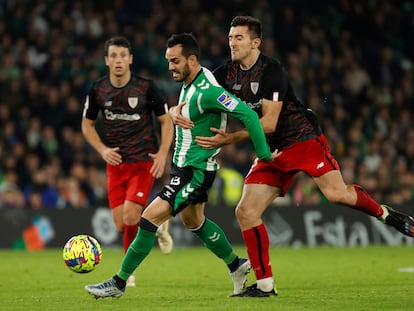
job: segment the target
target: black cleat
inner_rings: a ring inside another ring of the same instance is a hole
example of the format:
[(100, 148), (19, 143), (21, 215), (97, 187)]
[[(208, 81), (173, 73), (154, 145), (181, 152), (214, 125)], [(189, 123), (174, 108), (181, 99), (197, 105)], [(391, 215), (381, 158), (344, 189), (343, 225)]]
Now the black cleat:
[(414, 237), (414, 219), (412, 216), (406, 215), (400, 212), (396, 211), (390, 207), (386, 205), (381, 205), (382, 207), (387, 209), (389, 213), (385, 220), (385, 224), (389, 225), (393, 227), (402, 233), (408, 236), (413, 237)]
[(277, 296), (277, 291), (274, 289), (268, 292), (265, 292), (258, 288), (257, 289), (257, 284), (252, 284), (254, 285), (249, 286), (243, 291), (238, 294), (234, 294), (229, 297), (257, 297), (261, 298), (262, 297), (266, 297)]

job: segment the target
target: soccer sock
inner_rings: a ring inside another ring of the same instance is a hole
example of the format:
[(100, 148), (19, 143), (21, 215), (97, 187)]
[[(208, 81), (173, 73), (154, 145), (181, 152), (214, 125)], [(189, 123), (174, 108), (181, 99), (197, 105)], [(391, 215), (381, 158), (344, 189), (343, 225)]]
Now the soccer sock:
[(382, 216), (384, 212), (382, 208), (361, 186), (355, 184), (351, 185), (353, 186), (356, 192), (357, 196), (357, 200), (355, 205), (354, 208), (362, 211), (370, 215), (378, 218)]
[(126, 253), (130, 244), (131, 244), (135, 237), (136, 237), (138, 229), (138, 224), (132, 225), (128, 225), (124, 224), (123, 239), (124, 254), (125, 253)]
[(218, 225), (212, 221), (206, 218), (203, 224), (198, 228), (192, 231), (204, 244), (204, 245), (218, 257), (222, 259), (227, 265), (231, 265), (238, 257), (233, 251), (233, 249), (226, 236), (222, 229)]
[(242, 235), (245, 242), (247, 248), (247, 252), (252, 266), (257, 280), (268, 278), (272, 278), (273, 275), (272, 272), (269, 253), (269, 239), (267, 231), (265, 226), (263, 223), (258, 226), (242, 231)]
[(158, 227), (149, 221), (144, 218), (141, 218), (137, 236), (133, 241), (130, 246), (122, 261), (121, 268), (117, 274), (120, 278), (126, 281), (128, 278), (135, 270), (146, 257), (150, 252), (154, 245), (156, 238), (156, 232)]

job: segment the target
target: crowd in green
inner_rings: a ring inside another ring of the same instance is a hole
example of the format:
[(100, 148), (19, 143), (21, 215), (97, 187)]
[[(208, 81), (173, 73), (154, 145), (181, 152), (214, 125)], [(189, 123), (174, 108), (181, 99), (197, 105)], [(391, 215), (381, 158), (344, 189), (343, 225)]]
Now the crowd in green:
[[(294, 86), (302, 101), (315, 111), (341, 168), (346, 183), (356, 182), (365, 188), (377, 201), (392, 204), (410, 203), (414, 200), (414, 39), (414, 7), (411, 1), (321, 1), (281, 1), (261, 0), (252, 2), (243, 0), (221, 1), (172, 0), (138, 1), (67, 1), (12, 0), (0, 2), (0, 164), (0, 208), (85, 208), (106, 204), (106, 181), (104, 161), (85, 141), (80, 130), (81, 115), (86, 92), (93, 81), (106, 73), (102, 44), (112, 35), (124, 35), (132, 41), (134, 54), (133, 71), (153, 78), (168, 96), (169, 105), (176, 104), (179, 86), (169, 77), (164, 56), (166, 39), (173, 33), (193, 32), (199, 40), (202, 52), (201, 61), (204, 66), (213, 69), (228, 60), (227, 32), (229, 23), (235, 15), (252, 15), (262, 20), (264, 28), (263, 53), (280, 59), (289, 71)], [(243, 179), (254, 157), (250, 143), (225, 146), (219, 157), (222, 167), (211, 195), (212, 203), (233, 206), (237, 201)], [(299, 173), (287, 195), (279, 204), (321, 204), (325, 200), (309, 177)], [(154, 191), (168, 179), (168, 170), (163, 179), (156, 183)], [(236, 129), (241, 125), (230, 119), (229, 130)]]

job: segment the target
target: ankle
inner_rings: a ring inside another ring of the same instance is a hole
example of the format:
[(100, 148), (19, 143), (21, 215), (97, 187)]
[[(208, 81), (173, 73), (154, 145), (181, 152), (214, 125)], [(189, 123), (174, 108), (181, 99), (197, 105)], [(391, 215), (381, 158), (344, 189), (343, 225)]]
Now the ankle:
[(384, 223), (386, 219), (389, 214), (389, 213), (388, 209), (381, 205), (381, 207), (383, 211), (382, 215), (379, 217), (380, 221), (381, 219)]
[(274, 282), (273, 277), (269, 277), (263, 279), (257, 280), (257, 288), (265, 292), (269, 292), (273, 290), (274, 288)]

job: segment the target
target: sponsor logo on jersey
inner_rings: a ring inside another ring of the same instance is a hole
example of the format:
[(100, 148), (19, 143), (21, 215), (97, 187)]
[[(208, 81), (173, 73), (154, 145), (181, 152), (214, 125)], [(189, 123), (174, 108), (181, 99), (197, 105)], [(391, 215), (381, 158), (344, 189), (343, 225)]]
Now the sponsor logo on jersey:
[(129, 106), (133, 109), (137, 107), (136, 106), (138, 105), (138, 97), (128, 97), (128, 102)]
[(112, 105), (112, 101), (106, 101), (104, 105), (106, 107), (111, 107)]
[(240, 84), (235, 84), (232, 86), (232, 90), (238, 91), (241, 90), (242, 85)]
[(107, 109), (105, 109), (104, 112), (105, 118), (108, 120), (119, 120), (132, 121), (136, 121), (141, 119), (140, 115), (137, 113), (131, 115), (125, 114), (127, 113), (119, 114), (113, 113), (113, 112)]
[(232, 111), (237, 107), (238, 103), (236, 99), (227, 94), (228, 93), (223, 92), (217, 99), (217, 101), (229, 110)]
[(257, 92), (259, 88), (259, 82), (251, 82), (250, 85), (251, 91), (255, 94), (257, 94)]

